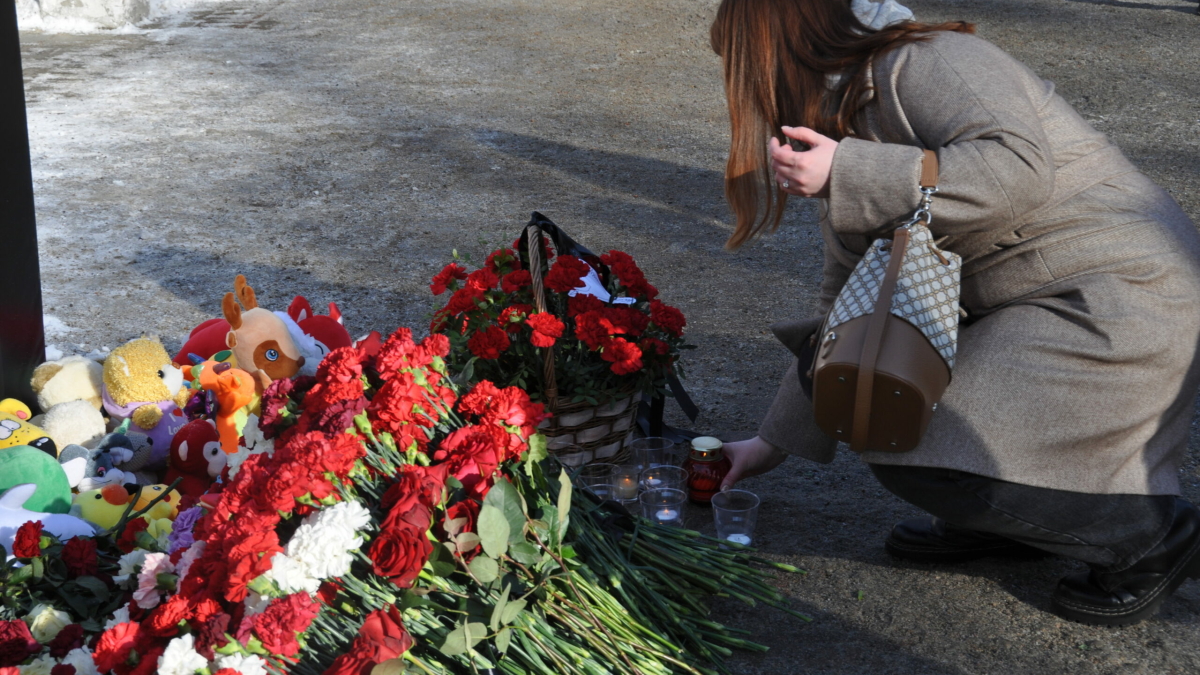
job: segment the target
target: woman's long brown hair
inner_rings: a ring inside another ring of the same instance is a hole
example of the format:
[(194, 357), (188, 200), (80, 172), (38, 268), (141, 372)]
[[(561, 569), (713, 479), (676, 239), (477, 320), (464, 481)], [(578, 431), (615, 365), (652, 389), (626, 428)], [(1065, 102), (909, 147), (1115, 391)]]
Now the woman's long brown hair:
[[(772, 135), (786, 142), (779, 129), (782, 125), (807, 127), (837, 140), (853, 135), (853, 122), (862, 106), (867, 87), (863, 70), (874, 56), (908, 43), (926, 40), (930, 31), (974, 32), (972, 24), (957, 22), (932, 25), (905, 21), (876, 31), (865, 27), (850, 10), (850, 0), (723, 0), (711, 29), (711, 48), (722, 57), (731, 128), (731, 143), (725, 178), (726, 196), (736, 216), (736, 226), (725, 247), (734, 250), (755, 236), (778, 228), (788, 196), (771, 179), (766, 143)], [(826, 76), (844, 74), (836, 92), (826, 90)], [(829, 101), (840, 102), (836, 108)]]

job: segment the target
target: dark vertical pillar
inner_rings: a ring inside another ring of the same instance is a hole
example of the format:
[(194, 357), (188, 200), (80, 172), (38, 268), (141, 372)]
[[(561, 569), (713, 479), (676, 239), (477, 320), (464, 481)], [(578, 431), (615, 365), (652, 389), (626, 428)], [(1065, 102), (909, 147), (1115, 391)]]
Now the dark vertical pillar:
[(45, 353), (39, 268), (29, 145), (16, 9), (14, 0), (5, 0), (0, 8), (0, 398), (11, 397), (20, 399), (32, 406), (36, 404), (29, 385), (33, 369), (44, 360)]

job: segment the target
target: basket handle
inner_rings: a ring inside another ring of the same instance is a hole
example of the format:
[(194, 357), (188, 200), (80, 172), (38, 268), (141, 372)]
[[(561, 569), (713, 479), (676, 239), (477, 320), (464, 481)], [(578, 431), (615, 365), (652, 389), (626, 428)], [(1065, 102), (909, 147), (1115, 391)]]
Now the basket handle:
[[(527, 226), (524, 237), (527, 250), (535, 311), (541, 313), (547, 310), (543, 277), (543, 268), (546, 263), (542, 229), (536, 224), (531, 223)], [(558, 395), (553, 347), (543, 348), (543, 368), (544, 390), (547, 411), (553, 414), (557, 411)]]

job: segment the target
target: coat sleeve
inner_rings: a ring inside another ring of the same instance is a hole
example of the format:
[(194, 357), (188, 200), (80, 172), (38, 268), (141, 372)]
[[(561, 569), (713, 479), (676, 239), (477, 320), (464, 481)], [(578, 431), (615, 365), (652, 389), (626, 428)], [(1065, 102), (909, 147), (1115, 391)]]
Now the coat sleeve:
[[(825, 435), (816, 424), (811, 401), (805, 394), (800, 384), (799, 371), (801, 367), (807, 368), (809, 364), (801, 365), (798, 359), (793, 359), (792, 364), (783, 377), (774, 400), (759, 428), (758, 436), (774, 446), (786, 452), (824, 463), (833, 461), (837, 442)], [(820, 327), (823, 317), (814, 317), (809, 319), (776, 324), (771, 327), (777, 338), (793, 353), (800, 353), (804, 342)]]
[[(987, 41), (958, 34), (939, 35), (929, 41), (907, 45), (882, 58), (873, 70), (879, 115), (900, 109), (902, 120), (880, 120), (937, 152), (940, 166), (939, 192), (934, 202), (933, 232), (939, 236), (999, 230), (1014, 231), (1021, 225), (1025, 216), (1048, 200), (1053, 189), (1055, 164), (1037, 111), (1052, 89), (1024, 66)], [(876, 142), (850, 137), (840, 143), (833, 160), (830, 182), (830, 222), (839, 234), (872, 234), (913, 213), (920, 199), (918, 184), (922, 161), (922, 147)]]

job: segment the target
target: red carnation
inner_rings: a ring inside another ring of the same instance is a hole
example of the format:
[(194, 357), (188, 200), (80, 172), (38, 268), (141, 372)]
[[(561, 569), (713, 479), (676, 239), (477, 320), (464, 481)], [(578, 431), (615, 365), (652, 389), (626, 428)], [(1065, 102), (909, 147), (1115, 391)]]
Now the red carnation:
[(93, 657), (97, 670), (102, 673), (106, 673), (121, 665), (125, 664), (138, 642), (140, 627), (138, 623), (129, 622), (116, 625), (103, 633), (95, 647)]
[(152, 634), (159, 637), (171, 637), (179, 633), (179, 623), (192, 617), (192, 612), (189, 599), (177, 594), (153, 610), (147, 619), (142, 622), (143, 628)]
[(469, 286), (467, 286), (456, 291), (451, 297), (444, 309), (449, 315), (454, 316), (473, 310), (478, 309), (478, 304), (483, 296), (482, 290)]
[(467, 286), (482, 293), (482, 292), (494, 289), (499, 283), (499, 276), (492, 270), (486, 267), (477, 270), (468, 275), (467, 282)]
[(657, 289), (648, 283), (641, 269), (637, 266), (632, 257), (626, 253), (615, 250), (601, 256), (601, 261), (610, 267), (617, 277), (619, 282), (628, 292), (632, 296), (644, 299), (654, 299), (658, 293)]
[(506, 293), (514, 293), (523, 288), (531, 285), (532, 281), (530, 273), (526, 270), (517, 270), (504, 276), (501, 281), (501, 289)]
[(521, 323), (533, 310), (532, 306), (525, 304), (517, 303), (504, 308), (501, 313), (499, 319), (499, 323), (507, 332), (516, 333), (521, 330)]
[(612, 372), (618, 375), (625, 375), (640, 371), (643, 367), (641, 350), (634, 344), (617, 337), (606, 344), (601, 355), (604, 360), (612, 364), (611, 368)]
[(41, 553), (40, 542), (43, 526), (41, 521), (34, 520), (23, 523), (17, 530), (12, 546), (12, 555), (17, 558), (27, 559), (39, 557)]
[(275, 655), (290, 657), (298, 653), (301, 647), (296, 638), (296, 634), (305, 632), (319, 612), (320, 607), (308, 593), (297, 593), (273, 601), (264, 612), (255, 616), (253, 620), (253, 631), (268, 651)]
[(484, 329), (477, 331), (468, 341), (468, 347), (473, 354), (482, 359), (497, 359), (510, 345), (510, 341), (505, 331), (497, 326), (490, 325)]
[(0, 666), (16, 666), (41, 650), (41, 645), (34, 640), (25, 621), (16, 620), (14, 621), (0, 621)]
[(578, 294), (568, 298), (568, 306), (567, 315), (572, 318), (587, 312), (597, 312), (606, 307), (605, 303), (595, 296), (583, 294)]
[(453, 290), (452, 286), (456, 280), (465, 280), (467, 277), (467, 271), (456, 263), (450, 263), (443, 268), (440, 272), (433, 277), (430, 289), (434, 295), (440, 295), (450, 288)]
[(595, 350), (601, 347), (617, 330), (610, 320), (603, 315), (602, 311), (588, 311), (575, 317), (575, 328), (576, 336), (587, 345), (590, 349)]
[(553, 315), (545, 312), (530, 315), (527, 321), (532, 330), (530, 341), (533, 346), (541, 348), (552, 347), (558, 338), (562, 336), (565, 325)]
[(73, 665), (60, 663), (51, 668), (50, 675), (76, 675), (77, 671)]
[(136, 518), (132, 520), (127, 521), (122, 532), (117, 541), (118, 548), (124, 553), (129, 553), (138, 547), (136, 541), (137, 534), (147, 530), (149, 523), (143, 518)]
[(72, 623), (64, 627), (47, 645), (50, 655), (55, 658), (61, 659), (74, 649), (79, 648), (84, 646), (84, 631), (82, 626), (76, 623)]
[(650, 337), (641, 339), (638, 344), (644, 355), (652, 353), (661, 356), (665, 356), (669, 354), (670, 348), (665, 342), (656, 338)]
[(585, 262), (574, 256), (563, 255), (558, 257), (556, 261), (545, 278), (544, 285), (551, 290), (562, 293), (566, 293), (583, 285), (582, 280), (591, 270), (590, 266)]
[(229, 641), (226, 636), (232, 619), (230, 615), (225, 613), (220, 613), (214, 615), (206, 621), (200, 625), (199, 629), (196, 633), (195, 644), (196, 651), (210, 660), (214, 658), (214, 649), (218, 649), (226, 645)]
[(95, 576), (98, 571), (98, 563), (97, 546), (94, 539), (82, 537), (75, 537), (65, 543), (60, 556), (67, 568), (69, 578), (73, 579), (82, 576)]
[(503, 248), (490, 253), (486, 260), (485, 266), (500, 275), (503, 270), (521, 270), (521, 263), (512, 249), (507, 248)]
[(675, 337), (681, 337), (686, 323), (686, 319), (681, 311), (658, 300), (653, 300), (650, 305), (651, 319), (660, 329)]

